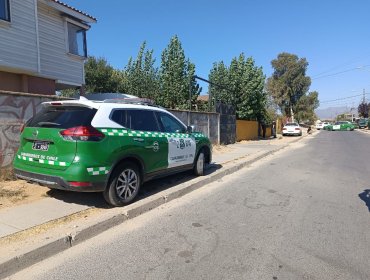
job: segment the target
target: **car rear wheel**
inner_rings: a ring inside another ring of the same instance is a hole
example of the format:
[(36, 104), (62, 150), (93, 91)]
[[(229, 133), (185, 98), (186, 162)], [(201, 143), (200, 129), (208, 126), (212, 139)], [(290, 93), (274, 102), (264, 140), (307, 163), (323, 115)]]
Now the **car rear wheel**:
[(128, 204), (132, 202), (136, 197), (139, 191), (141, 183), (141, 179), (139, 169), (135, 164), (131, 163), (125, 163), (118, 166), (113, 173), (109, 184), (105, 190), (103, 194), (105, 199), (110, 205), (115, 206), (123, 206)]
[(194, 171), (195, 175), (200, 176), (204, 175), (205, 163), (205, 157), (204, 150), (201, 150), (198, 155), (194, 166)]

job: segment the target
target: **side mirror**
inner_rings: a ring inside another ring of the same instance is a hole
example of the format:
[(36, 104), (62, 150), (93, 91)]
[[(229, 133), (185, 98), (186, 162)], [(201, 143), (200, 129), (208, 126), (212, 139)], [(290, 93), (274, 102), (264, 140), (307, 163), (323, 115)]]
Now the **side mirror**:
[(187, 132), (189, 133), (193, 133), (195, 130), (195, 126), (193, 125), (189, 125), (191, 126), (187, 126)]

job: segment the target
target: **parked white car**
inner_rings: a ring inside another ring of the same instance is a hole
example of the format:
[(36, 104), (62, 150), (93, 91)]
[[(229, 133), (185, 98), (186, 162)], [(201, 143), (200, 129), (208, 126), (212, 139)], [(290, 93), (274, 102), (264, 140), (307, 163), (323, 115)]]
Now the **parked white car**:
[(328, 126), (330, 123), (326, 122), (319, 122), (321, 123), (317, 123), (315, 127), (316, 127), (317, 130), (324, 129), (324, 127)]
[(320, 122), (316, 124), (315, 128), (318, 130), (323, 129), (324, 125), (324, 123), (322, 122)]
[(288, 135), (293, 135), (302, 136), (302, 130), (298, 123), (288, 123), (284, 125), (283, 130), (282, 132), (283, 136)]

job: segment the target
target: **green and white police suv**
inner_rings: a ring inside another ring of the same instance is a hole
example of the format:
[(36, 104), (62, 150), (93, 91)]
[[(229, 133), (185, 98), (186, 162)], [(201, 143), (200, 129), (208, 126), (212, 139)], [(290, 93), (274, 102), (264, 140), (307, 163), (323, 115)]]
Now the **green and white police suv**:
[(137, 99), (132, 99), (97, 101), (91, 101), (81, 97), (80, 100), (73, 100), (43, 103), (43, 109), (26, 123), (21, 135), (20, 146), (14, 160), (15, 175), (19, 178), (57, 189), (86, 192), (96, 191), (103, 192), (105, 200), (113, 206), (121, 206), (130, 203), (137, 195), (142, 183), (151, 179), (178, 172), (193, 169), (196, 175), (203, 175), (205, 165), (211, 162), (212, 148), (209, 139), (199, 132), (193, 132), (192, 127), (188, 127), (173, 115), (164, 109), (156, 106), (147, 100)]

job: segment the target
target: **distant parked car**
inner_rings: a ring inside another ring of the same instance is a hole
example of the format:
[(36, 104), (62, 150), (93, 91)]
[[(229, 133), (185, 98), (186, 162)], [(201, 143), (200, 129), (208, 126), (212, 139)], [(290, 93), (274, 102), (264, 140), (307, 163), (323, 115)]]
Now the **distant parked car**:
[(353, 125), (355, 129), (358, 129), (359, 128), (359, 124), (355, 122), (352, 122)]
[(323, 123), (324, 122), (319, 122), (321, 123), (317, 123), (315, 126), (316, 129), (319, 130), (324, 128)]
[(332, 131), (352, 131), (356, 128), (355, 127), (351, 122), (347, 121), (337, 121), (335, 124), (327, 126), (327, 130)]
[(368, 126), (368, 120), (367, 118), (363, 118), (359, 120), (358, 125), (358, 126), (360, 129), (365, 128)]
[(326, 125), (327, 126), (331, 124), (328, 122), (319, 122), (321, 123), (317, 123), (315, 127), (317, 130), (324, 129), (325, 129)]
[(282, 134), (284, 135), (282, 136), (289, 135), (293, 135), (302, 136), (302, 130), (299, 124), (297, 123), (288, 123), (284, 125)]

